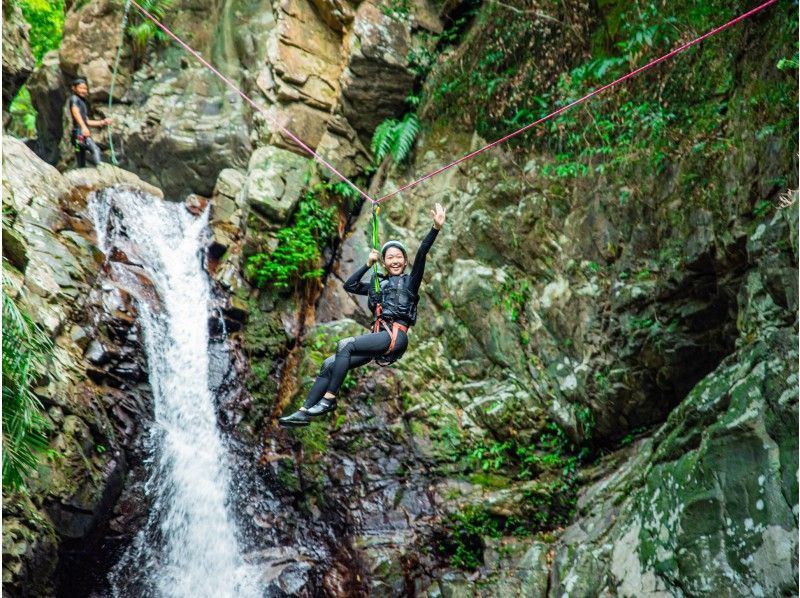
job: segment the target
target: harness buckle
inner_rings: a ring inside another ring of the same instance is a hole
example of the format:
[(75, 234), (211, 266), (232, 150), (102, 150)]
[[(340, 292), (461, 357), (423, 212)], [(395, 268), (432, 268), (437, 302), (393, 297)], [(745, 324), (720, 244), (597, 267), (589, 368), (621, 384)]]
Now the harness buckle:
[(391, 328), (389, 325), (382, 317), (382, 307), (380, 303), (378, 303), (375, 310), (376, 318), (372, 330), (373, 333), (378, 333), (382, 329), (389, 333), (390, 337), (390, 344), (384, 355), (390, 354), (394, 351), (399, 331), (402, 331), (407, 334), (409, 327), (403, 325), (398, 322), (394, 321), (391, 322)]

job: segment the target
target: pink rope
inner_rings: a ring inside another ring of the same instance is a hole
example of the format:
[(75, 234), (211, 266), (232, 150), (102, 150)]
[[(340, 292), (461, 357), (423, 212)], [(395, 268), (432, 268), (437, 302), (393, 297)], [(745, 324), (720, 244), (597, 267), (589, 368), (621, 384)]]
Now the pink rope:
[(263, 114), (267, 119), (271, 123), (303, 149), (331, 171), (368, 201), (375, 203), (373, 199), (322, 157), (290, 131), (275, 120), (231, 81), (174, 33), (141, 6), (134, 0), (129, 0), (139, 11), (173, 39), (209, 69), (220, 79), (236, 92), (248, 103), (259, 112)]
[(591, 92), (580, 98), (521, 128), (436, 170), (431, 172), (416, 180), (403, 186), (396, 190), (377, 199), (376, 203), (382, 202), (429, 179), (494, 147), (580, 104), (610, 88), (615, 86), (647, 70), (729, 27), (765, 9), (779, 0), (768, 0), (768, 1), (695, 39), (674, 49), (668, 53)]

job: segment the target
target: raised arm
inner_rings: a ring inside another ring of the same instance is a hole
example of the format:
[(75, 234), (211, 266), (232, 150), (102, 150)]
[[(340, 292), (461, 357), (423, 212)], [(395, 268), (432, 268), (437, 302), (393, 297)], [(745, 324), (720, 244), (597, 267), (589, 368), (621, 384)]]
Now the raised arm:
[(410, 276), (409, 289), (418, 294), (424, 272), (427, 254), (431, 248), (445, 220), (445, 211), (441, 204), (437, 203), (432, 211), (433, 224), (431, 229), (421, 243), (418, 249)]

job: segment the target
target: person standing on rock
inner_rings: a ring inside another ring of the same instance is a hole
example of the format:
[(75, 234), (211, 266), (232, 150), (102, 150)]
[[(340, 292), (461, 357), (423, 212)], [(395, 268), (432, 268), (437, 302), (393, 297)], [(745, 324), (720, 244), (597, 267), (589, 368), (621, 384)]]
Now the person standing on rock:
[(90, 127), (98, 127), (110, 125), (112, 121), (109, 117), (101, 120), (88, 119), (89, 108), (88, 101), (88, 86), (86, 80), (79, 77), (72, 82), (72, 94), (68, 100), (69, 109), (72, 120), (71, 141), (76, 154), (78, 168), (86, 167), (87, 153), (90, 162), (95, 166), (101, 164), (101, 156), (100, 149), (91, 137)]
[[(374, 248), (370, 254), (367, 263), (359, 268), (344, 284), (344, 289), (350, 293), (367, 296), (369, 308), (375, 316), (371, 333), (343, 339), (337, 345), (337, 353), (325, 360), (303, 406), (293, 414), (279, 418), (281, 426), (292, 427), (308, 425), (313, 417), (334, 411), (337, 405), (336, 396), (348, 370), (362, 366), (374, 359), (380, 365), (387, 365), (399, 359), (406, 350), (408, 343), (407, 329), (416, 323), (416, 308), (427, 255), (445, 221), (445, 209), (437, 202), (432, 212), (433, 226), (420, 245), (410, 274), (404, 274), (407, 264), (407, 253), (404, 245), (395, 239), (383, 244), (380, 254)], [(362, 277), (380, 258), (387, 273), (378, 275), (380, 292), (375, 292), (374, 277), (367, 283), (361, 281)]]

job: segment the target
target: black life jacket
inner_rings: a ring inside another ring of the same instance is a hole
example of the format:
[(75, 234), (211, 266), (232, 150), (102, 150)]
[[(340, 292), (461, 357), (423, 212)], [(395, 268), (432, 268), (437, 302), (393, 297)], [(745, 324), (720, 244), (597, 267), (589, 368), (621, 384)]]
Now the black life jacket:
[(382, 306), (381, 318), (388, 321), (402, 321), (412, 326), (416, 323), (418, 295), (409, 289), (410, 275), (404, 274), (398, 276), (380, 277), (380, 295), (376, 294), (374, 290), (374, 282), (370, 283), (368, 299), (368, 307), (375, 314), (378, 303)]

